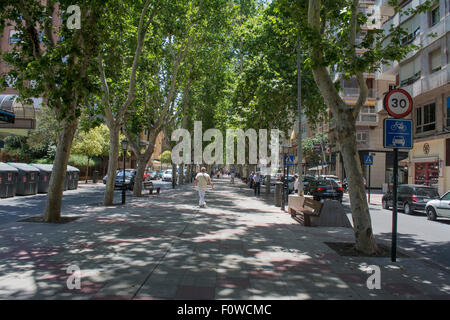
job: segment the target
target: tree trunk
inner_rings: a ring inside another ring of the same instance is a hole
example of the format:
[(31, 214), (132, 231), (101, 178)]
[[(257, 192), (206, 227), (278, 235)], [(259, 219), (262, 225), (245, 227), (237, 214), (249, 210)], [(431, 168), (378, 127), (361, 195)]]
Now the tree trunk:
[(175, 188), (177, 180), (177, 170), (176, 172), (177, 167), (173, 162), (172, 167), (172, 184), (173, 188)]
[(112, 126), (108, 126), (110, 131), (110, 146), (108, 164), (108, 169), (107, 173), (108, 177), (107, 180), (105, 193), (104, 198), (104, 205), (107, 206), (113, 205), (114, 197), (114, 189), (117, 169), (118, 167), (119, 145), (119, 128), (114, 125)]
[(44, 222), (59, 222), (61, 215), (61, 210), (65, 179), (66, 179), (67, 166), (70, 154), (72, 144), (77, 126), (79, 120), (75, 120), (70, 122), (66, 121), (62, 122), (62, 128), (63, 128), (58, 137), (58, 142), (52, 173), (49, 183), (48, 198), (47, 196), (46, 206), (44, 210)]
[(133, 190), (133, 196), (140, 197), (142, 196), (142, 184), (146, 166), (148, 162), (148, 159), (146, 159), (145, 155), (138, 155), (137, 158), (138, 165), (137, 166)]
[(375, 254), (378, 250), (373, 234), (370, 215), (363, 179), (363, 173), (357, 148), (356, 137), (356, 131), (355, 124), (351, 125), (349, 121), (350, 116), (343, 113), (336, 117), (340, 124), (345, 123), (349, 125), (341, 125), (337, 133), (338, 141), (343, 158), (344, 166), (347, 175), (352, 215), (357, 250), (369, 254)]
[(86, 170), (86, 179), (85, 183), (87, 184), (88, 183), (88, 179), (89, 175), (88, 174), (90, 161), (90, 157), (88, 155), (88, 160)]

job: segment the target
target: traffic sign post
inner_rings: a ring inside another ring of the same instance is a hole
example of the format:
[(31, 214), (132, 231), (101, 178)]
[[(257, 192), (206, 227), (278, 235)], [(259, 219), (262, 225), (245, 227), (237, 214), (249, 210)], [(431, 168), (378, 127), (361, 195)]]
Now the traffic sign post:
[(402, 89), (395, 89), (388, 92), (384, 98), (384, 107), (389, 114), (396, 119), (384, 119), (384, 135), (383, 140), (385, 148), (393, 148), (394, 152), (393, 185), (393, 200), (392, 235), (391, 260), (392, 262), (396, 262), (397, 232), (397, 222), (398, 208), (397, 204), (398, 198), (397, 194), (398, 176), (398, 149), (412, 149), (413, 145), (412, 126), (412, 120), (401, 120), (399, 119), (408, 116), (413, 108), (413, 102), (412, 98), (408, 92)]
[(286, 162), (286, 166), (293, 166), (294, 164), (295, 157), (292, 155), (286, 155), (285, 158)]
[(364, 162), (367, 167), (368, 165), (368, 176), (369, 174), (368, 181), (368, 203), (370, 204), (371, 179), (371, 167), (373, 164), (373, 155), (367, 155), (369, 156), (364, 156)]

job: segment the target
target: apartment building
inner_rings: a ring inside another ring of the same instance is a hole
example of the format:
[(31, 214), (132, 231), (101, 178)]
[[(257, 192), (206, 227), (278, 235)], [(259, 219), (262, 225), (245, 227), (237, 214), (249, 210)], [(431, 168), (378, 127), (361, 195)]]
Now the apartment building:
[[(29, 130), (35, 129), (36, 123), (36, 117), (42, 103), (42, 98), (38, 97), (32, 98), (33, 103), (31, 104), (23, 103), (18, 101), (18, 92), (13, 87), (13, 78), (8, 81), (9, 86), (0, 92), (0, 110), (16, 115), (14, 123), (9, 123), (4, 121), (0, 121), (0, 140), (2, 140), (6, 137), (11, 135), (26, 136)], [(19, 36), (13, 26), (6, 26), (0, 36), (0, 52), (8, 52), (12, 50), (14, 44), (19, 41)], [(10, 67), (0, 57), (0, 75), (3, 77), (8, 71)]]
[[(413, 98), (414, 107), (410, 117), (413, 121), (414, 139), (414, 147), (409, 153), (409, 157), (400, 163), (408, 168), (408, 183), (421, 184), (437, 187), (440, 195), (450, 188), (450, 92), (448, 60), (448, 50), (450, 23), (449, 16), (450, 4), (448, 0), (441, 0), (435, 2), (432, 8), (427, 12), (409, 16), (398, 13), (394, 14), (387, 1), (379, 1), (380, 12), (392, 13), (382, 26), (387, 33), (391, 25), (396, 26), (400, 25), (410, 33), (404, 37), (403, 42), (416, 44), (420, 48), (408, 54), (403, 61), (383, 66), (379, 76), (388, 86), (394, 86), (404, 89), (410, 93)], [(425, 1), (414, 0), (402, 2), (402, 11), (414, 8)], [(390, 39), (388, 34), (384, 41), (388, 43)], [(380, 109), (379, 116), (383, 113)]]
[[(384, 118), (388, 115), (383, 110), (381, 102), (385, 92), (389, 91), (389, 81), (377, 78), (377, 73), (364, 73), (366, 84), (369, 90), (367, 99), (365, 103), (362, 107), (356, 121), (356, 134), (357, 146), (364, 174), (368, 181), (369, 169), (363, 163), (364, 156), (373, 155), (373, 164), (371, 168), (371, 188), (382, 188), (385, 184), (392, 183), (393, 151), (383, 148), (383, 124)], [(394, 13), (389, 10), (381, 11), (379, 1), (360, 1), (360, 6), (359, 11), (370, 17), (368, 24), (362, 27), (362, 31), (357, 37), (357, 41), (362, 41), (366, 31), (375, 28), (380, 28), (383, 21), (389, 18), (389, 14)], [(355, 105), (359, 95), (359, 87), (356, 78), (346, 80), (341, 78), (340, 81), (341, 90), (340, 94), (344, 101), (349, 105)], [(331, 145), (333, 145), (330, 167), (333, 173), (341, 179), (345, 178), (345, 171), (340, 153), (333, 138), (333, 121), (329, 128)], [(406, 178), (407, 174), (402, 171), (400, 178), (400, 182), (406, 182)], [(407, 157), (407, 152), (401, 152), (398, 158), (403, 159)], [(324, 131), (327, 132), (328, 127), (325, 123)]]

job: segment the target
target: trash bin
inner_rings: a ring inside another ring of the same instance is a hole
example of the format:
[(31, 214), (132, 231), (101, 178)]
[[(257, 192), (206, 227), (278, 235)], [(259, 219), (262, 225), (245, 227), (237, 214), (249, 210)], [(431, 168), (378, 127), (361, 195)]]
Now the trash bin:
[(47, 193), (48, 191), (50, 179), (52, 173), (53, 165), (49, 164), (31, 164), (32, 166), (36, 168), (40, 171), (38, 185), (38, 193)]
[(39, 176), (40, 170), (28, 164), (24, 163), (7, 163), (18, 170), (18, 177), (16, 185), (16, 195), (21, 195), (25, 196), (30, 195), (35, 195), (38, 191)]
[(93, 173), (93, 182), (95, 185), (98, 181), (99, 177), (100, 174), (99, 171), (95, 170)]
[(68, 176), (68, 182), (67, 189), (70, 190), (74, 190), (78, 188), (78, 183), (80, 174), (80, 170), (77, 168), (69, 165), (67, 166), (67, 170), (66, 181)]
[(5, 163), (1, 162), (0, 163), (0, 198), (4, 198), (13, 197), (16, 195), (16, 187), (18, 174), (18, 170), (15, 168)]
[(275, 195), (274, 193), (275, 199), (275, 206), (280, 207), (281, 207), (282, 203), (282, 197), (283, 183), (279, 182), (276, 182), (275, 185)]

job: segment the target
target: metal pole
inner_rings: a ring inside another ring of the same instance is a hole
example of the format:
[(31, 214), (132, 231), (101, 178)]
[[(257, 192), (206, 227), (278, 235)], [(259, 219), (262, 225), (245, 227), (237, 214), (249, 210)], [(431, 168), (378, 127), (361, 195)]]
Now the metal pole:
[(288, 204), (289, 190), (289, 166), (286, 166), (287, 176), (286, 174), (285, 185), (286, 190), (285, 195), (285, 203)]
[(392, 239), (391, 256), (391, 260), (392, 262), (396, 262), (396, 258), (397, 236), (397, 195), (398, 173), (398, 149), (394, 149), (394, 157), (393, 180), (394, 178), (393, 185), (393, 210)]
[(283, 154), (283, 180), (282, 197), (282, 201), (281, 208), (284, 212), (285, 208), (285, 192), (286, 174), (286, 154)]
[(301, 59), (300, 42), (299, 38), (297, 45), (297, 65), (298, 97), (297, 101), (298, 115), (298, 128), (297, 147), (298, 169), (299, 178), (298, 191), (298, 195), (302, 195), (304, 186), (303, 185), (303, 177), (302, 179), (303, 172), (302, 163), (303, 159), (302, 150), (302, 110), (301, 106), (302, 102), (301, 90), (302, 92), (301, 81), (302, 77), (301, 72)]
[(126, 157), (125, 159), (126, 150), (124, 151), (123, 162), (123, 177), (122, 200), (122, 204), (125, 204), (126, 200), (126, 190), (125, 179), (125, 175)]
[(369, 173), (368, 182), (368, 201), (370, 205), (371, 186), (371, 165), (369, 165), (368, 175)]

